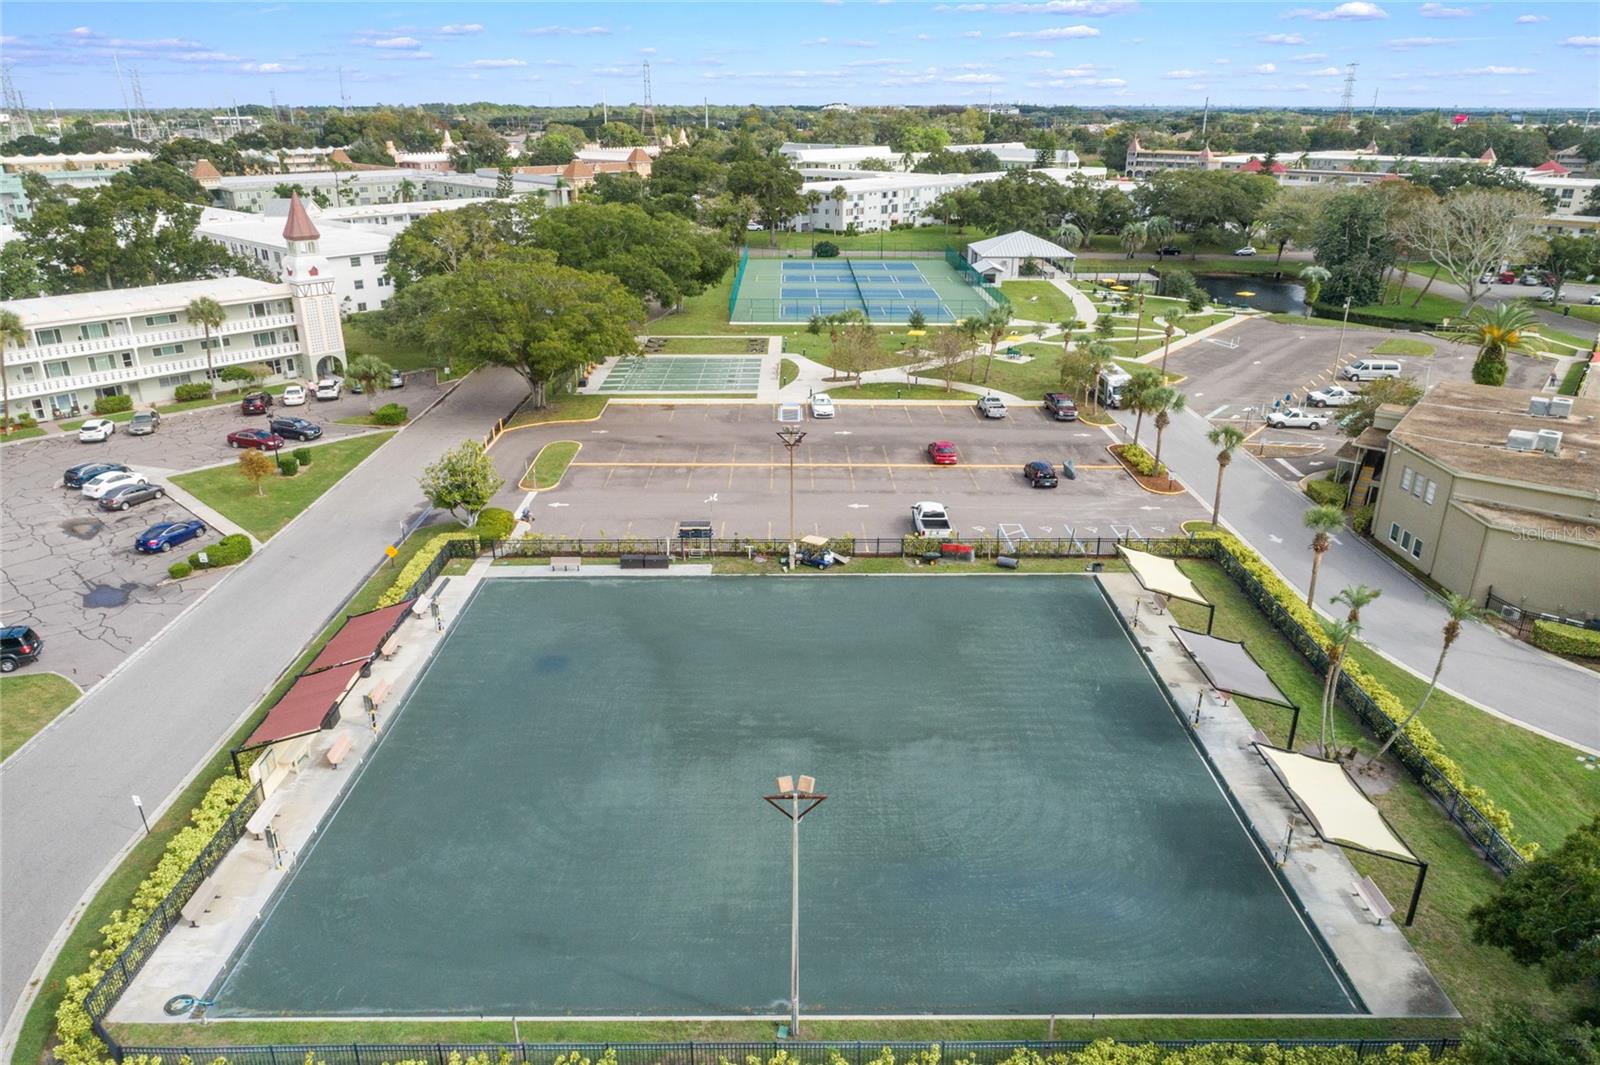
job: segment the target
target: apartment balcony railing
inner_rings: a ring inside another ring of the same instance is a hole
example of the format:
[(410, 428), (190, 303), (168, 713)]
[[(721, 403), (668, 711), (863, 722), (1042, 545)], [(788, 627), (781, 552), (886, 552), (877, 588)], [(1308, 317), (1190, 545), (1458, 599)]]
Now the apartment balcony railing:
[[(171, 343), (198, 343), (204, 339), (204, 331), (200, 326), (181, 325), (135, 332), (113, 333), (106, 337), (44, 345), (30, 344), (6, 351), (7, 365), (15, 365), (142, 348)], [(231, 319), (212, 332), (212, 337), (225, 336), (231, 337), (277, 328), (295, 326), (296, 320), (292, 311), (253, 318)]]
[[(207, 362), (204, 352), (196, 355), (161, 359), (113, 369), (59, 377), (11, 382), (8, 394), (13, 401), (38, 396), (53, 395), (90, 387), (101, 388), (173, 375), (206, 371)], [(211, 364), (214, 368), (298, 355), (303, 351), (299, 341), (253, 348), (239, 347), (219, 350), (213, 357)]]

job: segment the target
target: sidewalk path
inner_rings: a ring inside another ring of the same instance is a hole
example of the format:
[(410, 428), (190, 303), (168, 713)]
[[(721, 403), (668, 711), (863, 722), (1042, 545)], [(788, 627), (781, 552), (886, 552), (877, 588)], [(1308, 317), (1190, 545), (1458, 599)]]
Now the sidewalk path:
[(509, 407), (522, 386), (510, 370), (479, 371), (362, 464), (45, 730), (30, 746), (0, 764), (0, 936), (0, 1006), (11, 1019), (0, 1054), (9, 1058), (22, 996), (41, 958), (55, 955), (58, 938), (143, 829), (129, 796), (139, 794), (154, 821), (201, 763), (217, 750), (280, 674), (382, 558), (382, 550), (428, 509), (416, 485), (421, 468), (464, 438), (481, 436)]

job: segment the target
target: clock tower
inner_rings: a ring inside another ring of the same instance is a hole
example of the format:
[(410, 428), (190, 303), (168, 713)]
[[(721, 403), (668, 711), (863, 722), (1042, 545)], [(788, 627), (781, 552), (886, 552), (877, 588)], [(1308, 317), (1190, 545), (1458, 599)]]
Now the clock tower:
[(287, 247), (282, 264), (284, 281), (289, 287), (299, 331), (301, 348), (311, 377), (317, 378), (343, 374), (345, 358), (338, 306), (330, 265), (319, 250), (320, 235), (296, 193), (291, 198), (283, 235)]

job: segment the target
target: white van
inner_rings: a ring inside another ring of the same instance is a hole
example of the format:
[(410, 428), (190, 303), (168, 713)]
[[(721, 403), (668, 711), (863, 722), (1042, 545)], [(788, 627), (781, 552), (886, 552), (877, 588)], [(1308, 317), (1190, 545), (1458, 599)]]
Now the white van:
[(1398, 361), (1379, 359), (1360, 359), (1350, 363), (1342, 369), (1341, 376), (1350, 381), (1371, 381), (1383, 378), (1398, 378), (1404, 370)]

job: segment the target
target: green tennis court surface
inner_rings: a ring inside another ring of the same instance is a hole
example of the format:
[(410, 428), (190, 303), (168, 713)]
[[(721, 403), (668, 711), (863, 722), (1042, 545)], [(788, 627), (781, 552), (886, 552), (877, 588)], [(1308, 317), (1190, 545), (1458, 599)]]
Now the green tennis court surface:
[(995, 305), (996, 299), (968, 281), (942, 258), (876, 260), (851, 257), (824, 259), (787, 259), (747, 258), (741, 271), (729, 319), (734, 322), (805, 322), (813, 316), (856, 311), (878, 325), (906, 322), (913, 310), (920, 311), (927, 322), (950, 324), (969, 316), (982, 316)]
[(602, 393), (651, 392), (755, 392), (759, 389), (762, 358), (683, 356), (647, 356), (620, 359), (599, 385), (597, 391)]
[(221, 988), (213, 1015), (723, 1015), (782, 1011), (788, 985), (789, 823), (760, 800), (779, 773), (812, 772), (830, 798), (802, 824), (802, 992), (805, 1009), (829, 1013), (1336, 1013), (1356, 1010), (1091, 581), (1079, 578), (952, 578), (491, 580), (481, 588)]

